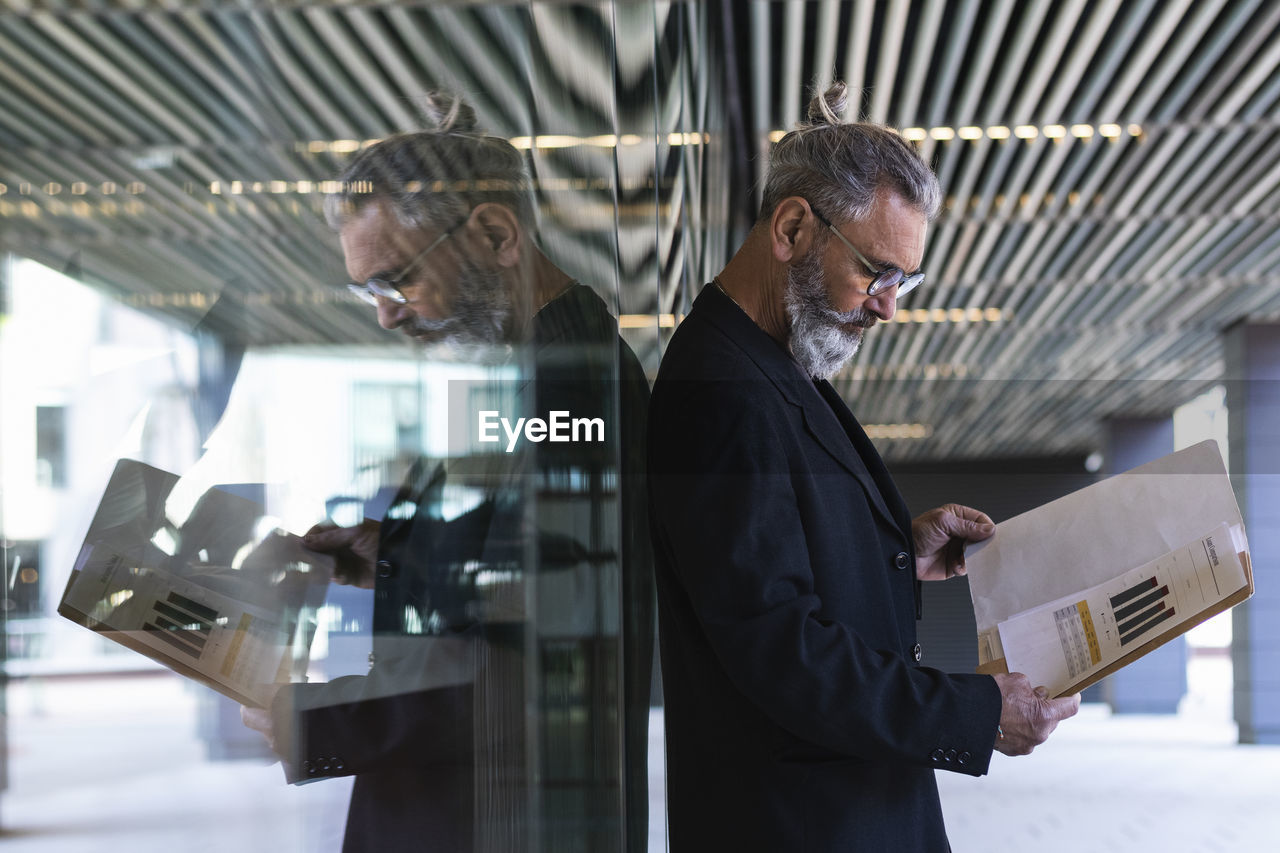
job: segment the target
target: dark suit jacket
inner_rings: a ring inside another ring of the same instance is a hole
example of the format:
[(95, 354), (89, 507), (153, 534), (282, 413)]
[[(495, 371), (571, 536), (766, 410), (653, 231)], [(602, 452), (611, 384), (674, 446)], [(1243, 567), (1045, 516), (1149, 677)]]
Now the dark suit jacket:
[(713, 850), (788, 851), (935, 851), (948, 849), (933, 768), (982, 775), (988, 766), (1000, 713), (1000, 693), (990, 676), (947, 674), (917, 665), (915, 561), (907, 508), (865, 433), (828, 383), (809, 380), (790, 356), (719, 290), (709, 285), (670, 341), (654, 388), (649, 421), (649, 461), (666, 721), (670, 848), (673, 852)]

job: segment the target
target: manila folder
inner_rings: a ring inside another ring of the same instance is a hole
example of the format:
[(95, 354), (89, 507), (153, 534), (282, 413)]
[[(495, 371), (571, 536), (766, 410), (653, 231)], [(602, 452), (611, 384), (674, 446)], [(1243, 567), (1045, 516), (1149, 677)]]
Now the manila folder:
[(994, 537), (971, 547), (965, 558), (978, 631), (979, 673), (1022, 672), (1056, 697), (1077, 692), (1253, 594), (1253, 582), (1243, 522), (1216, 442), (1206, 441), (1085, 488), (999, 524)]

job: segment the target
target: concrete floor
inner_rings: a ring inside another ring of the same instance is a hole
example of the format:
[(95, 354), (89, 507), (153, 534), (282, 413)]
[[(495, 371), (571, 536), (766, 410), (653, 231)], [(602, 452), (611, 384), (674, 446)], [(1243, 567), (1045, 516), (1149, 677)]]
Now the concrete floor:
[[(161, 850), (313, 853), (338, 850), (349, 786), (343, 779), (295, 788), (284, 785), (278, 768), (256, 760), (209, 762), (195, 733), (195, 699), (178, 678), (162, 675), (118, 681), (25, 681), (9, 687), (10, 789), (0, 796), (0, 847), (7, 853), (72, 853), (117, 849), (140, 853)], [(989, 776), (979, 779), (939, 773), (939, 784), (955, 853), (1035, 850), (1039, 853), (1253, 851), (1274, 850), (1280, 826), (1280, 747), (1236, 746), (1220, 672), (1201, 672), (1192, 681), (1198, 685), (1175, 717), (1114, 717), (1102, 706), (1088, 706), (1031, 757), (1013, 759), (997, 756)], [(664, 851), (662, 827), (661, 716), (655, 713), (651, 749), (653, 824), (651, 851)]]
[(1233, 726), (1195, 724), (1184, 719), (1152, 716), (1111, 717), (1105, 707), (1087, 706), (1078, 717), (1063, 724), (1053, 738), (1028, 757), (1012, 759), (997, 754), (988, 776), (978, 779), (939, 773), (939, 785), (954, 853), (1036, 850), (1040, 853), (1111, 853), (1137, 851), (1264, 853), (1276, 849), (1280, 830), (1280, 746), (1236, 746)]

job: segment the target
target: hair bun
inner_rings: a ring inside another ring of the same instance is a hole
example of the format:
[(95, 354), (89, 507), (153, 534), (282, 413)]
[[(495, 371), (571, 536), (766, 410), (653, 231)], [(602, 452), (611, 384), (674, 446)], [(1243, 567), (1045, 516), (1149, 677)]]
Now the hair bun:
[(824, 92), (817, 94), (810, 100), (807, 111), (807, 116), (809, 124), (818, 125), (822, 124), (837, 125), (843, 123), (842, 116), (845, 110), (847, 102), (847, 85), (841, 81), (837, 81), (830, 84)]
[(421, 110), (427, 130), (442, 133), (476, 133), (478, 129), (478, 120), (474, 109), (462, 100), (460, 96), (445, 92), (433, 91), (424, 95), (421, 100)]

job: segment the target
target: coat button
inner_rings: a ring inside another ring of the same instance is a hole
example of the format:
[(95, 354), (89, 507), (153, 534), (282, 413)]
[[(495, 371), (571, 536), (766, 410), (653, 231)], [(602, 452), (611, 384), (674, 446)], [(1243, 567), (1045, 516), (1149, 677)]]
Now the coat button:
[(922, 659), (922, 648), (921, 644), (917, 643), (912, 650), (912, 655), (914, 659), (918, 664)]
[(944, 756), (944, 751), (940, 748), (936, 748), (930, 755), (931, 761), (938, 762), (942, 760)]
[(395, 569), (392, 563), (386, 560), (379, 560), (376, 564), (376, 568), (377, 576), (383, 578), (391, 578), (395, 573)]
[(909, 555), (905, 552), (899, 552), (894, 559), (894, 565), (895, 569), (902, 571), (908, 568), (910, 561)]
[(945, 762), (951, 762), (955, 760), (957, 756), (957, 750), (953, 748), (947, 751), (944, 758)]
[(971, 753), (967, 751), (963, 751), (958, 754), (957, 760), (960, 765), (964, 765), (968, 763), (971, 759)]

